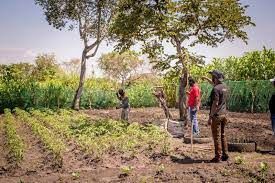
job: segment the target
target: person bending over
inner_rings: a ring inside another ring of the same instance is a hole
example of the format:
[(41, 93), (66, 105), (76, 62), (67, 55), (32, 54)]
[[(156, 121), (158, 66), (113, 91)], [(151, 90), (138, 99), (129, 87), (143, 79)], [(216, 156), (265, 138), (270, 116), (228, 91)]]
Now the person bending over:
[(122, 108), (120, 109), (122, 109), (121, 112), (121, 120), (126, 121), (128, 121), (130, 108), (129, 100), (124, 90), (123, 89), (119, 89), (117, 93), (116, 92), (117, 98), (118, 98), (120, 102), (119, 106), (115, 107), (118, 109)]

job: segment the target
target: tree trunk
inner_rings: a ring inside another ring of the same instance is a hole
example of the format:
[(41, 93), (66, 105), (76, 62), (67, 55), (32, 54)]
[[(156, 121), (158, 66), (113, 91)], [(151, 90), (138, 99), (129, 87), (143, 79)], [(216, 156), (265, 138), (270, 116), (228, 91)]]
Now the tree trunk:
[(186, 98), (186, 94), (185, 89), (187, 85), (188, 72), (187, 74), (187, 72), (186, 69), (180, 78), (179, 85), (179, 94), (178, 98), (179, 102), (179, 107), (180, 121), (186, 121), (187, 119), (187, 113)]
[(72, 108), (76, 110), (79, 110), (80, 108), (80, 101), (84, 85), (85, 76), (86, 72), (86, 49), (84, 49), (82, 53), (81, 66), (80, 77), (79, 84), (74, 97), (73, 104)]
[(188, 79), (188, 73), (186, 65), (187, 65), (186, 58), (187, 60), (186, 54), (183, 53), (183, 49), (185, 49), (181, 46), (181, 42), (180, 39), (176, 36), (174, 36), (173, 39), (175, 42), (175, 44), (177, 51), (178, 58), (179, 60), (182, 64), (182, 72), (179, 81), (179, 96), (178, 94), (179, 107), (180, 121), (182, 121), (186, 122), (187, 118), (187, 107), (185, 103), (186, 101), (186, 96), (185, 89), (187, 85)]

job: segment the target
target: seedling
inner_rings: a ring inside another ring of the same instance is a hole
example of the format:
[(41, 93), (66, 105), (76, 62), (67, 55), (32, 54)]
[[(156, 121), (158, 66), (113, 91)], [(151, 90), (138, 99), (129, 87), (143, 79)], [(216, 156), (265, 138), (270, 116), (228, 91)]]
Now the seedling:
[(264, 179), (266, 175), (269, 168), (268, 164), (265, 162), (261, 162), (260, 165), (260, 172), (263, 179)]
[(236, 156), (238, 157), (235, 157), (235, 164), (240, 165), (245, 164), (245, 160), (244, 157), (240, 156)]
[(78, 179), (80, 176), (79, 172), (73, 172), (72, 175), (74, 179)]
[(162, 164), (160, 164), (157, 168), (156, 174), (158, 175), (163, 173), (165, 169), (164, 165)]
[(121, 172), (122, 172), (121, 176), (129, 176), (131, 172), (133, 169), (131, 166), (125, 166), (121, 168)]

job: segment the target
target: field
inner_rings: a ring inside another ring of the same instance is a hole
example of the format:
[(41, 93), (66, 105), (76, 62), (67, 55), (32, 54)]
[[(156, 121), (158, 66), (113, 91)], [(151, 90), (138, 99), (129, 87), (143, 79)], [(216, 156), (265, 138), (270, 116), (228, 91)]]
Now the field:
[[(271, 182), (275, 180), (275, 156), (264, 152), (273, 148), (275, 142), (271, 134), (269, 116), (265, 114), (229, 113), (230, 122), (227, 128), (228, 138), (247, 138), (257, 141), (259, 152), (255, 153), (230, 153), (230, 161), (217, 164), (212, 164), (207, 161), (213, 157), (213, 149), (212, 144), (195, 144), (193, 154), (190, 150), (190, 144), (183, 144), (181, 127), (177, 124), (171, 123), (168, 130), (176, 137), (171, 138), (160, 127), (164, 121), (164, 116), (162, 110), (158, 108), (140, 108), (131, 110), (130, 119), (130, 124), (116, 121), (119, 117), (119, 110), (88, 110), (77, 112), (62, 110), (55, 112), (48, 110), (41, 111), (33, 110), (28, 112), (18, 109), (12, 114), (7, 110), (1, 117), (0, 148), (0, 182), (133, 182), (262, 182)], [(202, 136), (210, 136), (210, 129), (206, 126), (207, 120), (207, 111), (200, 111), (199, 118)], [(172, 111), (175, 117), (178, 112), (173, 109)], [(185, 129), (185, 135), (189, 130)]]

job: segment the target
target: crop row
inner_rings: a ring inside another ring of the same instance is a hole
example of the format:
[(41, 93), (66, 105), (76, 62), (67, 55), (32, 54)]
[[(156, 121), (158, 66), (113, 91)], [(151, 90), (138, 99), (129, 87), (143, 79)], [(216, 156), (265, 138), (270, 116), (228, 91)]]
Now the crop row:
[(9, 109), (5, 109), (4, 122), (5, 120), (5, 130), (9, 152), (10, 157), (16, 162), (20, 162), (23, 158), (23, 155), (25, 146), (23, 141), (17, 133), (15, 125), (15, 120)]
[(32, 110), (31, 112), (32, 116), (41, 121), (48, 126), (50, 126), (54, 131), (54, 132), (67, 139), (69, 139), (71, 136), (70, 130), (69, 128), (69, 124), (64, 120), (60, 121), (57, 119), (61, 117), (58, 117), (54, 114), (50, 114), (44, 113), (38, 110)]
[(53, 132), (44, 126), (35, 118), (31, 117), (29, 113), (25, 111), (18, 108), (16, 108), (16, 116), (17, 114), (19, 118), (29, 126), (30, 126), (33, 132), (39, 137), (46, 147), (48, 149), (52, 152), (54, 156), (57, 161), (61, 161), (58, 163), (62, 163), (61, 153), (65, 150), (65, 145), (61, 139), (56, 136)]
[(38, 110), (32, 110), (31, 113), (33, 117), (39, 119), (37, 120), (41, 121), (52, 129), (57, 134), (63, 138), (63, 137), (69, 140), (73, 139), (82, 149), (90, 153), (95, 152), (97, 148), (95, 148), (95, 141), (90, 136), (82, 134), (83, 135), (76, 135), (73, 130), (75, 125), (81, 121), (87, 121), (87, 116), (83, 115), (83, 114), (70, 111), (66, 110), (60, 110), (58, 114), (49, 110), (47, 112), (49, 113), (42, 112)]

